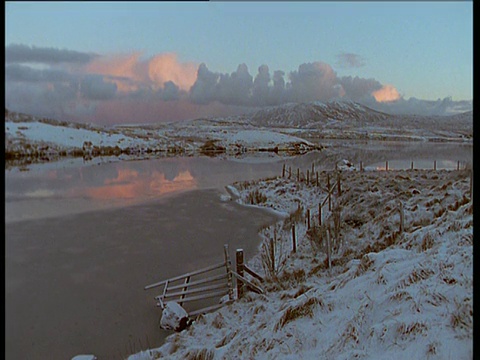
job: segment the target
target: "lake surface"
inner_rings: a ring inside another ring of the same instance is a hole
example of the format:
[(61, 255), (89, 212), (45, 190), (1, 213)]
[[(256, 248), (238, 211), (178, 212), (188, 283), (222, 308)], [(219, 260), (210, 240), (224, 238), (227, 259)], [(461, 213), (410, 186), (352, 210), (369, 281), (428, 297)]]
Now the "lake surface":
[(5, 271), (6, 359), (68, 359), (78, 354), (93, 353), (100, 359), (121, 359), (133, 352), (148, 348), (158, 347), (169, 333), (158, 328), (160, 309), (155, 307), (154, 292), (142, 290), (145, 285), (218, 262), (223, 259), (223, 245), (228, 243), (232, 259), (236, 248), (243, 248), (247, 257), (254, 254), (259, 245), (258, 228), (277, 220), (275, 216), (261, 209), (246, 207), (221, 199), (225, 186), (234, 182), (280, 175), (283, 165), (307, 169), (313, 162), (317, 169), (331, 169), (336, 162), (347, 159), (357, 165), (361, 160), (366, 167), (390, 161), (410, 162), (430, 164), (435, 160), (440, 164), (472, 163), (473, 146), (462, 144), (331, 142), (325, 151), (312, 153), (285, 161), (271, 153), (246, 159), (226, 160), (210, 158), (171, 158), (141, 161), (103, 162), (100, 158), (85, 164), (80, 160), (67, 160), (55, 163), (31, 166), (27, 169), (14, 168), (5, 171), (6, 255)]
[(236, 248), (243, 248), (247, 256), (256, 253), (260, 238), (257, 233), (260, 226), (276, 221), (276, 217), (269, 212), (220, 200), (224, 186), (236, 180), (270, 176), (281, 170), (278, 163), (249, 164), (204, 158), (177, 158), (171, 159), (109, 163), (100, 165), (76, 167), (45, 166), (25, 172), (6, 171), (6, 359), (68, 359), (77, 354), (92, 353), (101, 359), (119, 359), (134, 351), (159, 346), (167, 333), (158, 328), (160, 309), (155, 307), (155, 292), (142, 290), (145, 285), (222, 261), (224, 244), (229, 244), (232, 259)]

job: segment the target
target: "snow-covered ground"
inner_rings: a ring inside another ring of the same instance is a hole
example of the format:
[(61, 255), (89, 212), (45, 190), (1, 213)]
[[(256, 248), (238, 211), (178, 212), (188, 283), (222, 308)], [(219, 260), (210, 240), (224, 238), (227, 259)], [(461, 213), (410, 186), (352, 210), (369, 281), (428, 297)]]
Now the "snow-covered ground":
[(172, 123), (164, 126), (148, 125), (103, 127), (83, 124), (67, 123), (46, 119), (42, 119), (14, 113), (8, 113), (5, 118), (5, 152), (7, 160), (21, 160), (27, 157), (30, 162), (55, 159), (64, 156), (84, 156), (88, 157), (118, 155), (116, 156), (133, 155), (144, 157), (148, 155), (175, 155), (182, 154), (191, 155), (212, 153), (216, 154), (237, 155), (242, 153), (259, 151), (282, 152), (293, 155), (322, 148), (304, 139), (293, 135), (279, 133), (277, 129), (253, 127), (235, 122), (228, 123), (214, 119)]
[[(241, 203), (270, 208), (285, 214), (283, 221), (262, 230), (263, 241), (257, 255), (250, 260), (249, 266), (267, 277), (264, 295), (249, 293), (243, 298), (212, 313), (200, 316), (190, 328), (167, 338), (163, 346), (129, 356), (129, 360), (165, 358), (172, 359), (355, 359), (473, 359), (473, 205), (470, 199), (470, 169), (457, 171), (410, 170), (388, 171), (341, 171), (341, 195), (334, 183), (337, 178), (334, 172), (320, 171), (318, 186), (315, 178), (311, 184), (296, 180), (296, 174), (289, 179), (281, 177), (234, 184), (228, 191)], [(325, 199), (327, 174), (334, 191), (331, 212)], [(274, 239), (275, 271), (268, 263), (270, 239)], [(327, 258), (326, 231), (328, 226), (331, 243), (330, 269)], [(292, 252), (292, 223), (296, 224), (297, 252)], [(319, 205), (323, 201), (322, 226), (319, 226)], [(308, 208), (311, 218), (309, 231), (305, 217)], [(401, 213), (403, 213), (403, 231), (400, 233)], [(300, 175), (305, 178), (306, 168)]]
[(263, 109), (253, 114), (218, 118), (206, 118), (158, 124), (119, 125), (107, 127), (65, 122), (6, 111), (5, 116), (5, 159), (31, 162), (56, 159), (61, 156), (82, 156), (91, 157), (108, 155), (145, 157), (149, 156), (213, 154), (233, 157), (248, 152), (268, 151), (281, 153), (287, 156), (300, 154), (322, 148), (309, 141), (332, 139), (343, 139), (419, 141), (433, 141), (471, 143), (473, 136), (473, 112), (441, 117), (399, 116), (382, 113), (352, 102), (334, 102), (324, 103), (317, 102), (285, 105)]

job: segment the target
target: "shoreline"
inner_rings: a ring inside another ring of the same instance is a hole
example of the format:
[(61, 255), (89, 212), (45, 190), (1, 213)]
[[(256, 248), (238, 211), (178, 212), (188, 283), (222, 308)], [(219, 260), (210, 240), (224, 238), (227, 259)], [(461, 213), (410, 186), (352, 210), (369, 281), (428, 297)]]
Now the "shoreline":
[[(79, 353), (95, 353), (99, 358), (125, 356), (139, 349), (157, 344), (160, 336), (157, 321), (160, 314), (153, 298), (154, 293), (144, 291), (143, 285), (211, 264), (222, 256), (222, 248), (225, 241), (253, 253), (259, 239), (257, 229), (275, 219), (272, 215), (255, 209), (246, 209), (237, 204), (223, 202), (217, 189), (193, 191), (170, 198), (161, 205), (157, 202), (98, 212), (91, 212), (57, 218), (6, 224), (6, 311), (7, 357), (50, 358), (70, 358)], [(171, 213), (182, 214), (175, 218)]]
[[(128, 360), (162, 357), (174, 359), (201, 354), (213, 359), (248, 356), (263, 356), (267, 358), (282, 354), (288, 358), (299, 352), (305, 355), (335, 354), (345, 359), (356, 355), (383, 358), (393, 355), (390, 344), (400, 340), (403, 355), (410, 356), (421, 346), (424, 350), (422, 357), (432, 352), (441, 355), (463, 346), (461, 358), (471, 355), (472, 323), (472, 280), (471, 275), (473, 235), (473, 205), (469, 199), (468, 170), (392, 170), (386, 171), (341, 171), (345, 178), (344, 189), (335, 204), (341, 205), (342, 223), (338, 241), (334, 241), (329, 268), (324, 244), (316, 242), (312, 229), (308, 231), (304, 213), (307, 208), (314, 214), (319, 200), (324, 200), (324, 192), (315, 193), (304, 182), (288, 181), (280, 177), (234, 185), (240, 196), (237, 202), (244, 202), (253, 191), (262, 192), (267, 197), (260, 205), (291, 213), (291, 217), (261, 231), (263, 242), (275, 236), (277, 248), (283, 247), (284, 252), (276, 252), (277, 273), (264, 285), (268, 295), (248, 294), (242, 299), (213, 313), (201, 316), (191, 328), (168, 337), (162, 347), (130, 356)], [(327, 327), (325, 317), (345, 331), (337, 336), (307, 333), (295, 334), (294, 329), (314, 329)], [(295, 219), (298, 238), (297, 253), (291, 253), (291, 231), (284, 223)], [(265, 274), (262, 264), (262, 243), (259, 252), (246, 263), (255, 271)], [(404, 231), (399, 230), (400, 213), (396, 207), (399, 200), (404, 204)], [(368, 322), (345, 314), (352, 305)], [(351, 346), (361, 340), (370, 344), (359, 353)], [(249, 327), (257, 329), (257, 337), (239, 325), (249, 321)], [(461, 324), (447, 314), (451, 313), (447, 308), (456, 308), (455, 316), (461, 318)], [(331, 212), (325, 215), (324, 222), (333, 221)], [(386, 329), (386, 336), (377, 331), (382, 325)], [(387, 310), (397, 314), (388, 321)], [(455, 284), (457, 289), (453, 294), (449, 287)], [(398, 269), (393, 272), (384, 272), (386, 268)], [(384, 295), (382, 288), (391, 288)], [(368, 292), (358, 292), (359, 286)], [(318, 224), (311, 227), (320, 231)]]

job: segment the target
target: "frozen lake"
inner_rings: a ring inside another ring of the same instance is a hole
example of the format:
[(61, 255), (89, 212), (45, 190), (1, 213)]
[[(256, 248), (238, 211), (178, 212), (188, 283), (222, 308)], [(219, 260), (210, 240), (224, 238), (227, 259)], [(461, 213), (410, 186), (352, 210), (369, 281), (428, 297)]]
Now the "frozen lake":
[[(134, 351), (159, 346), (167, 333), (158, 329), (159, 309), (155, 308), (152, 293), (142, 290), (145, 285), (217, 262), (223, 258), (223, 244), (229, 244), (232, 258), (235, 248), (242, 247), (247, 255), (255, 252), (259, 243), (258, 228), (276, 220), (273, 215), (259, 209), (243, 207), (233, 202), (222, 201), (219, 196), (225, 193), (224, 186), (237, 181), (280, 175), (284, 161), (279, 158), (239, 160), (222, 160), (202, 157), (116, 162), (91, 165), (78, 160), (31, 166), (27, 172), (17, 168), (5, 171), (6, 253), (5, 275), (6, 325), (6, 358), (52, 359), (68, 359), (77, 354), (93, 353), (101, 359), (119, 359)], [(348, 159), (356, 165), (362, 160), (364, 166), (375, 166), (389, 161), (420, 164), (423, 160), (432, 169), (434, 159), (440, 164), (472, 163), (472, 145), (441, 143), (385, 143), (339, 142), (331, 141), (328, 150), (288, 160), (286, 165), (306, 169), (314, 162), (317, 169), (332, 168), (337, 160)]]

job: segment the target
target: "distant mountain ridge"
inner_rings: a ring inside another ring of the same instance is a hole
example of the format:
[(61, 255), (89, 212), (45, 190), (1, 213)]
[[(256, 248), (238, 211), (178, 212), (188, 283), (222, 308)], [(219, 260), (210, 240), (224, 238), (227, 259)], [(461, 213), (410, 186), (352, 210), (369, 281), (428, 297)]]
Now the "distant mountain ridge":
[(255, 125), (269, 127), (285, 127), (289, 128), (296, 127), (312, 128), (321, 127), (332, 121), (341, 121), (354, 122), (359, 121), (380, 122), (391, 119), (396, 116), (374, 110), (355, 102), (349, 101), (329, 101), (329, 102), (291, 103), (278, 106), (265, 108), (258, 111), (251, 115), (251, 123)]

